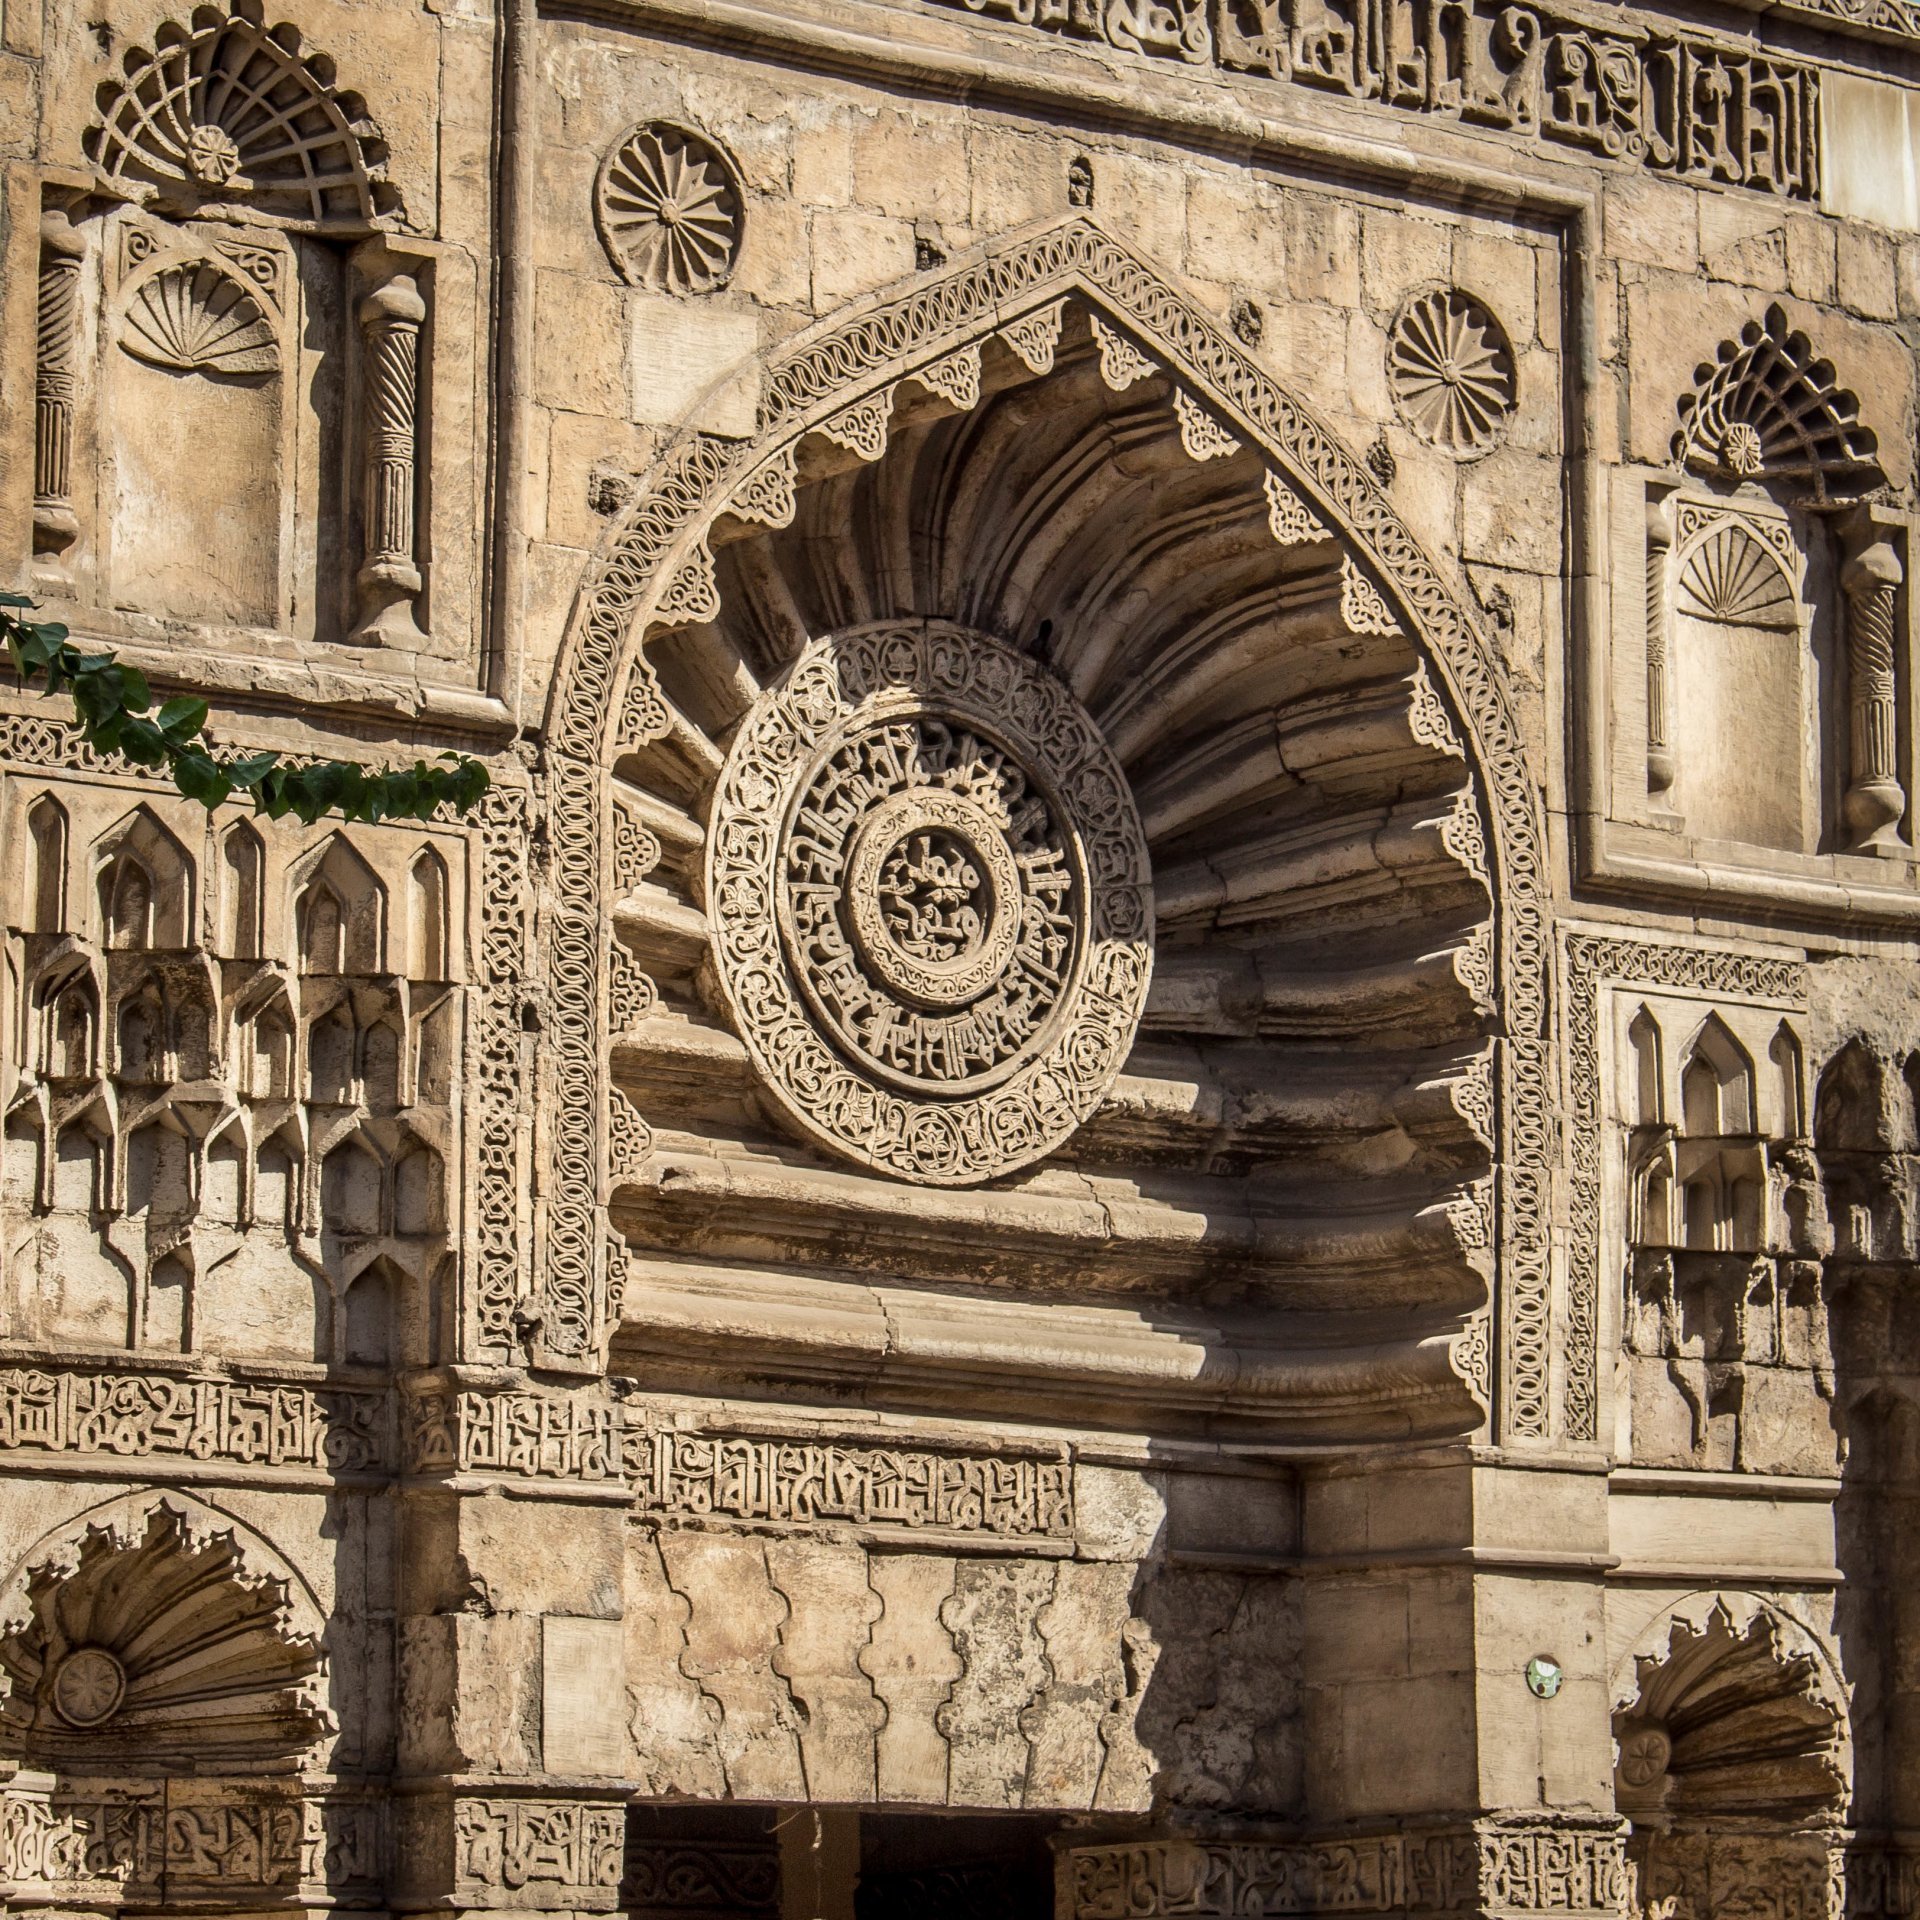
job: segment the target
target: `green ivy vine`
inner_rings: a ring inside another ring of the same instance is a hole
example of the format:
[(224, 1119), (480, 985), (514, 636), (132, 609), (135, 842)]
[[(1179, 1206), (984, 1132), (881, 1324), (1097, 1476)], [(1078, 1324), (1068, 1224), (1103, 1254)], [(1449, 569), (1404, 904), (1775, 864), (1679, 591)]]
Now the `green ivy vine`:
[(44, 675), (46, 695), (71, 694), (75, 729), (101, 754), (118, 754), (135, 765), (166, 769), (180, 793), (212, 810), (238, 792), (250, 798), (256, 813), (275, 819), (290, 815), (309, 825), (331, 812), (352, 823), (389, 819), (432, 820), (443, 806), (460, 815), (471, 812), (491, 783), (483, 763), (450, 751), (408, 768), (374, 771), (344, 760), (287, 763), (277, 751), (223, 758), (203, 735), (210, 707), (202, 698), (184, 695), (156, 704), (145, 675), (108, 652), (89, 653), (73, 645), (65, 625), (31, 619), (37, 604), (26, 595), (0, 591), (0, 628), (17, 674), (28, 685)]

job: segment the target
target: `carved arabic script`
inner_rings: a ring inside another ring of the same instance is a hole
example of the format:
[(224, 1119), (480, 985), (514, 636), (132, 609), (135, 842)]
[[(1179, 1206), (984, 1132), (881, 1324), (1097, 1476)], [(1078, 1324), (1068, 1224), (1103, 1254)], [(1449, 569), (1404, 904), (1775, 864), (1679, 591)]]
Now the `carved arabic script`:
[(1073, 1536), (1073, 1469), (1071, 1460), (651, 1429), (616, 1403), (583, 1396), (463, 1393), (427, 1395), (414, 1403), (410, 1424), (410, 1459), (414, 1472), (474, 1472), (631, 1485), (639, 1510), (670, 1517), (718, 1516), (799, 1524), (833, 1520), (854, 1525), (922, 1527), (1011, 1536)]
[(382, 1466), (381, 1395), (313, 1391), (297, 1386), (178, 1380), (162, 1376), (41, 1372), (27, 1369), (0, 1369), (0, 1450), (155, 1457), (348, 1471), (374, 1470)]
[(1549, 140), (1691, 178), (1810, 200), (1817, 189), (1817, 79), (1813, 69), (1702, 41), (1658, 39), (1629, 30), (1604, 32), (1536, 8), (1479, 0), (941, 0), (983, 14), (1121, 50), (1271, 77), (1449, 119)]

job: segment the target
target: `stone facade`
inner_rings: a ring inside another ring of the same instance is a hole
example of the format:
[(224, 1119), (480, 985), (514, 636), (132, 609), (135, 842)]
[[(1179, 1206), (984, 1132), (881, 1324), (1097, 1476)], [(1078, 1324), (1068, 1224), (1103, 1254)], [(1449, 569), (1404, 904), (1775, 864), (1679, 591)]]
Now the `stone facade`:
[(10, 582), (165, 683), (207, 692), (222, 744), (379, 759), (473, 752), (494, 782), (470, 819), (304, 828), (203, 809), (76, 744), (49, 703), (0, 687), (0, 1915), (619, 1911), (640, 1920), (1145, 1920), (1315, 1913), (1910, 1920), (1920, 1902), (1920, 664), (1913, 556), (1920, 327), (1920, 16), (1902, 0), (1674, 8), (1379, 0), (10, 0), (0, 11), (0, 478)]

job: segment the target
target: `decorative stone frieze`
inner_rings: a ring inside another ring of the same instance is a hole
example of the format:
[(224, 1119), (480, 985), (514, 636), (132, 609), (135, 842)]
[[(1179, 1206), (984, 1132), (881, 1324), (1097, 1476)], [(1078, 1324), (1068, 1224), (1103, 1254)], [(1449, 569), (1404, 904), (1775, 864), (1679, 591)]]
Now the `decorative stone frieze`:
[(1041, 33), (1094, 42), (1121, 52), (1252, 74), (1476, 126), (1495, 128), (1707, 183), (1736, 185), (1802, 200), (1814, 198), (1819, 178), (1817, 70), (1789, 60), (1761, 59), (1734, 44), (1627, 28), (1607, 30), (1553, 10), (1474, 4), (1441, 23), (1406, 0), (1381, 9), (1341, 1), (1313, 8), (1279, 0), (1224, 7), (1201, 0), (1103, 10), (1079, 0), (940, 0)]
[(610, 1911), (618, 1901), (625, 1836), (625, 1809), (621, 1803), (503, 1793), (418, 1796), (401, 1803), (396, 1816), (396, 1846), (403, 1899), (410, 1905), (448, 1901), (461, 1907), (530, 1910)]
[(408, 1459), (410, 1471), (621, 1484), (630, 1489), (637, 1513), (673, 1520), (721, 1519), (800, 1526), (829, 1522), (863, 1527), (925, 1529), (1013, 1538), (1074, 1536), (1073, 1466), (1068, 1458), (877, 1445), (810, 1437), (718, 1432), (663, 1424), (639, 1405), (588, 1394), (463, 1392), (426, 1394), (411, 1404)]
[(383, 1394), (232, 1380), (195, 1380), (141, 1372), (100, 1372), (11, 1367), (0, 1371), (0, 1451), (21, 1456), (13, 1465), (29, 1465), (37, 1455), (53, 1459), (149, 1460), (248, 1467), (300, 1468), (332, 1473), (381, 1472), (389, 1461), (387, 1404)]
[(1617, 1914), (1625, 1905), (1627, 1883), (1621, 1834), (1610, 1822), (1516, 1823), (1328, 1841), (1258, 1843), (1169, 1840), (1122, 1846), (1075, 1848), (1071, 1854), (1073, 1920), (1159, 1920), (1159, 1916), (1227, 1917), (1245, 1915), (1486, 1911), (1524, 1913)]
[(38, 1776), (49, 1784), (36, 1793), (22, 1792), (25, 1775), (0, 1790), (0, 1895), (19, 1909), (74, 1908), (97, 1912), (203, 1902), (222, 1910), (297, 1900), (305, 1904), (346, 1904), (378, 1894), (386, 1874), (385, 1809), (375, 1798), (234, 1780), (52, 1786), (53, 1775)]

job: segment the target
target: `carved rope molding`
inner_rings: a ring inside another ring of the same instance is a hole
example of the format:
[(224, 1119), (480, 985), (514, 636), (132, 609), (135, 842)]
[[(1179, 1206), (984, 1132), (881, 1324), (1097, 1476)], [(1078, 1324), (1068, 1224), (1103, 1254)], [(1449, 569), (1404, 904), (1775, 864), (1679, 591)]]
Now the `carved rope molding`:
[(1500, 660), (1376, 484), (1331, 431), (1146, 264), (1083, 216), (1039, 228), (803, 335), (769, 367), (758, 437), (738, 445), (689, 431), (665, 449), (602, 550), (578, 597), (555, 687), (547, 750), (556, 902), (548, 927), (553, 1134), (543, 1242), (542, 1359), (580, 1372), (592, 1368), (606, 1319), (605, 1226), (601, 1208), (607, 922), (604, 873), (608, 772), (623, 743), (658, 736), (669, 720), (639, 643), (650, 621), (704, 618), (718, 605), (705, 530), (725, 508), (774, 524), (793, 511), (793, 447), (887, 390), (997, 331), (1037, 374), (1050, 366), (1064, 298), (1075, 298), (1149, 346), (1177, 383), (1255, 447), (1366, 560), (1428, 651), (1466, 725), (1491, 804), (1504, 1012), (1500, 1049), (1504, 1432), (1533, 1440), (1550, 1437), (1548, 1232), (1554, 1137), (1549, 1094), (1547, 881), (1542, 818)]
[(1603, 983), (1630, 988), (1689, 990), (1727, 997), (1805, 1005), (1808, 975), (1800, 962), (1673, 946), (1631, 938), (1572, 934), (1566, 941), (1564, 1005), (1568, 1092), (1571, 1232), (1567, 1288), (1567, 1430), (1569, 1438), (1596, 1439), (1598, 1418), (1597, 1371), (1604, 1224), (1602, 1214), (1605, 1125), (1599, 1046), (1599, 1008)]

